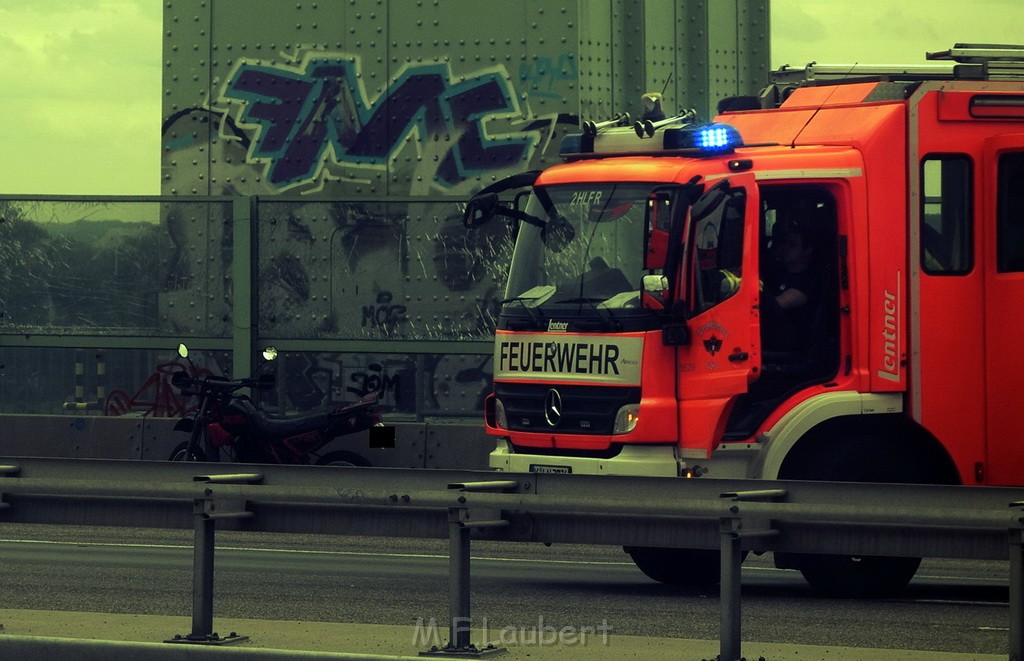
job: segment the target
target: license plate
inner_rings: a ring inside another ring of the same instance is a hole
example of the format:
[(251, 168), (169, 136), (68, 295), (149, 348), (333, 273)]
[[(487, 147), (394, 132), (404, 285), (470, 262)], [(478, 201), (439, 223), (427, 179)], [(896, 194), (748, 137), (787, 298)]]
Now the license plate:
[(549, 465), (535, 464), (531, 464), (528, 471), (534, 473), (559, 474), (571, 474), (572, 470), (571, 466)]

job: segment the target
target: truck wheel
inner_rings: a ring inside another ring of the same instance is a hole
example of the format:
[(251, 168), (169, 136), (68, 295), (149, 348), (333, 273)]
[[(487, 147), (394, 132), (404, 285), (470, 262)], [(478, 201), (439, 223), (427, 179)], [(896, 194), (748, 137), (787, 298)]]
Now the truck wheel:
[(334, 451), (321, 456), (315, 463), (315, 465), (325, 465), (351, 467), (368, 467), (373, 466), (369, 461), (357, 454), (346, 451)]
[[(807, 581), (816, 591), (829, 596), (863, 598), (880, 598), (892, 596), (902, 591), (914, 576), (921, 562), (921, 558), (911, 557), (822, 555), (816, 554), (776, 554), (776, 566), (798, 569)], [(841, 437), (841, 446), (821, 447), (817, 456), (809, 461), (805, 460), (797, 474), (785, 475), (785, 479), (800, 479), (839, 482), (863, 482), (892, 483), (905, 481), (924, 483), (930, 482), (927, 475), (912, 475), (906, 467), (915, 465), (914, 460), (889, 443), (883, 442), (879, 432), (862, 431), (849, 433)]]
[(835, 597), (864, 598), (877, 598), (894, 596), (904, 589), (915, 574), (921, 562), (921, 558), (905, 557), (809, 555), (796, 562), (805, 579), (818, 592)]
[(720, 582), (720, 552), (711, 550), (646, 547), (623, 547), (640, 570), (651, 579), (665, 584), (701, 588), (712, 588)]

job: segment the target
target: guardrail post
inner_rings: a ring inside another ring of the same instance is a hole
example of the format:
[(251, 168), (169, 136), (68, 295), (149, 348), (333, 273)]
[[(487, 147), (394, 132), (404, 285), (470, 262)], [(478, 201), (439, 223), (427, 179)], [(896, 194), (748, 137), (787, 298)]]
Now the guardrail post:
[[(215, 520), (207, 518), (206, 505), (211, 501), (204, 499), (196, 499), (194, 503), (193, 603), (192, 630), (188, 637), (191, 640), (207, 640), (216, 637), (212, 629), (213, 613), (214, 561), (215, 541)], [(206, 494), (212, 493), (208, 488)]]
[(448, 512), (449, 532), (449, 601), (450, 635), (449, 647), (459, 650), (467, 650), (471, 647), (470, 638), (470, 532), (461, 519), (465, 509), (453, 508)]
[(504, 519), (470, 521), (469, 507), (465, 492), (504, 491), (519, 487), (516, 480), (496, 480), (469, 483), (448, 484), (449, 490), (459, 490), (458, 505), (448, 508), (449, 552), (449, 616), (450, 622), (449, 641), (443, 648), (431, 647), (428, 651), (420, 652), (420, 656), (443, 656), (477, 658), (502, 653), (507, 651), (488, 642), (482, 649), (471, 643), (470, 586), (470, 528), (499, 527), (507, 526), (509, 522)]
[[(11, 465), (0, 466), (0, 478), (15, 478), (22, 473), (22, 468)], [(3, 491), (0, 491), (0, 510), (4, 510), (5, 508), (9, 508), (10, 504), (3, 499)]]
[(742, 557), (741, 540), (737, 534), (740, 523), (739, 518), (721, 518), (720, 524), (721, 559), (720, 568), (720, 661), (736, 661), (740, 660), (741, 642), (741, 569)]
[(744, 530), (743, 516), (737, 503), (744, 501), (775, 500), (786, 496), (787, 492), (783, 488), (757, 491), (733, 492), (720, 494), (720, 498), (735, 501), (728, 509), (728, 513), (720, 519), (720, 545), (721, 553), (720, 576), (720, 648), (719, 661), (741, 661), (741, 566), (743, 558), (742, 547), (742, 539), (778, 535), (778, 530), (768, 528), (764, 529)]
[[(1024, 661), (1024, 599), (1024, 531), (1020, 528), (1010, 528), (1009, 534), (1009, 661)], [(1024, 519), (1020, 518), (1020, 510), (1024, 505), (1023, 501), (1010, 504), (1018, 509), (1017, 518), (1018, 524), (1024, 523)]]
[(193, 481), (207, 483), (202, 496), (193, 500), (194, 526), (193, 592), (192, 631), (184, 636), (176, 635), (165, 643), (224, 644), (247, 640), (248, 636), (240, 636), (234, 632), (223, 638), (213, 631), (213, 608), (215, 529), (217, 519), (235, 519), (252, 517), (253, 513), (242, 508), (237, 510), (217, 510), (212, 484), (252, 484), (262, 482), (261, 474), (234, 474), (228, 475), (196, 476)]

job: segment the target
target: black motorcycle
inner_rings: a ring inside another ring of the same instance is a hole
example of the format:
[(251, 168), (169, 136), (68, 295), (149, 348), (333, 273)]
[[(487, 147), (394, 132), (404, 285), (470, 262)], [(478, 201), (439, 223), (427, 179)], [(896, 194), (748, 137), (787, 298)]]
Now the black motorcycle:
[(269, 347), (263, 354), (265, 361), (251, 377), (234, 380), (213, 375), (193, 376), (200, 374), (188, 358), (187, 346), (180, 344), (178, 354), (190, 362), (191, 372), (182, 369), (172, 374), (171, 383), (184, 395), (198, 397), (197, 407), (178, 421), (173, 430), (190, 433), (189, 439), (177, 445), (169, 456), (171, 461), (220, 461), (222, 453), (230, 460), (244, 463), (310, 464), (324, 465), (369, 466), (369, 461), (354, 452), (340, 450), (318, 455), (319, 450), (337, 437), (364, 431), (386, 432), (378, 411), (379, 393), (373, 393), (355, 402), (326, 411), (289, 417), (272, 416), (261, 410), (247, 394), (235, 394), (242, 389), (268, 390), (274, 387), (276, 377), (271, 373), (260, 373), (264, 367), (276, 358), (277, 351)]

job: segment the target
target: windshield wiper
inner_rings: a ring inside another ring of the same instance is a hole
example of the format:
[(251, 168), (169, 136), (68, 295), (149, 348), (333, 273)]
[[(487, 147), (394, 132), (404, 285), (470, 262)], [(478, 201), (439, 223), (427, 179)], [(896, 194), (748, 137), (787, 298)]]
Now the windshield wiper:
[(555, 304), (587, 302), (590, 303), (599, 302), (607, 299), (604, 297), (590, 297), (583, 296), (579, 297), (565, 299), (560, 299), (552, 302)]
[(516, 296), (499, 301), (499, 305), (503, 306), (510, 303), (519, 303), (522, 308), (529, 314), (534, 325), (539, 327), (543, 319), (541, 314), (540, 305), (547, 301), (555, 292), (556, 288), (550, 285), (538, 285)]
[(520, 296), (506, 299), (499, 302), (502, 306), (511, 303), (519, 303), (521, 307), (525, 310), (530, 317), (531, 321), (533, 327), (539, 328), (542, 324), (543, 319), (538, 306), (531, 307), (526, 305), (526, 302), (536, 300), (533, 298), (529, 298)]

